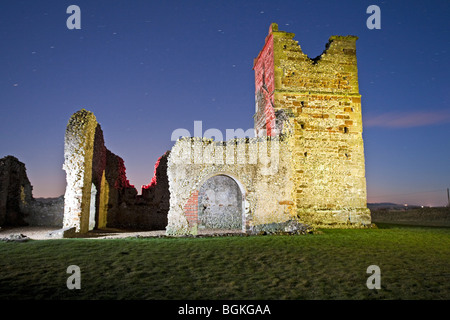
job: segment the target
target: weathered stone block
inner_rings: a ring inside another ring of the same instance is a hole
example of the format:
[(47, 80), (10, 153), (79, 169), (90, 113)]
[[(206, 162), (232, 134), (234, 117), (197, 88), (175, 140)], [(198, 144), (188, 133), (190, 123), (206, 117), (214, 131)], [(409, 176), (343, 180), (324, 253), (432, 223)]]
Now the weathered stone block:
[(26, 205), (32, 201), (32, 187), (26, 173), (25, 163), (20, 162), (16, 157), (8, 156), (0, 159), (0, 226), (17, 226), (26, 225), (25, 218)]
[(76, 231), (76, 227), (66, 227), (68, 228), (64, 228), (52, 231), (47, 234), (47, 237), (50, 239), (57, 239), (70, 238), (75, 237), (77, 233)]

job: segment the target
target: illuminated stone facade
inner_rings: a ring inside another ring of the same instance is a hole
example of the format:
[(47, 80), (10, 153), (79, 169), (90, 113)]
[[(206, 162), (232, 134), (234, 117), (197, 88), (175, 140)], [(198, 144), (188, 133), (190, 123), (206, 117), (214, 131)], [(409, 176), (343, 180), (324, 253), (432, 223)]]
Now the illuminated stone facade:
[(362, 134), (361, 99), (358, 83), (355, 36), (331, 36), (324, 52), (313, 60), (303, 53), (297, 41), (293, 40), (294, 34), (278, 30), (277, 24), (272, 24), (262, 50), (254, 62), (256, 98), (255, 129), (259, 132), (265, 129), (269, 135), (287, 134), (291, 136), (292, 152), (291, 160), (294, 172), (294, 199), (300, 221), (319, 225), (326, 225), (345, 222), (355, 222), (370, 223), (370, 212), (366, 206), (366, 189), (364, 151)]
[[(244, 139), (235, 139), (225, 142), (195, 137), (193, 138), (182, 138), (177, 141), (169, 156), (167, 173), (169, 181), (170, 203), (167, 231), (170, 234), (197, 233), (199, 222), (199, 208), (198, 195), (204, 185), (211, 179), (218, 176), (225, 176), (231, 178), (239, 187), (242, 199), (240, 210), (242, 221), (239, 229), (244, 232), (250, 232), (253, 226), (263, 224), (284, 222), (295, 217), (293, 197), (293, 189), (292, 168), (290, 159), (291, 151), (289, 147), (289, 141), (279, 137), (270, 138), (265, 137)], [(215, 198), (221, 195), (210, 186), (209, 191), (213, 193)]]
[[(234, 179), (241, 188), (243, 202), (242, 217), (242, 231), (247, 232), (257, 225), (295, 220), (311, 225), (324, 227), (337, 226), (342, 227), (367, 225), (371, 223), (370, 212), (366, 205), (366, 186), (361, 111), (361, 97), (359, 93), (355, 44), (357, 36), (331, 36), (325, 51), (317, 58), (311, 59), (304, 54), (294, 38), (294, 34), (278, 30), (277, 24), (272, 24), (262, 50), (254, 61), (255, 81), (255, 130), (259, 138), (222, 142), (213, 142), (202, 138), (181, 139), (176, 143), (169, 158), (168, 175), (170, 184), (171, 204), (167, 231), (171, 234), (197, 232), (200, 206), (198, 199), (200, 189), (211, 176), (224, 175)], [(262, 174), (269, 167), (276, 170)], [(267, 142), (271, 147), (262, 148)]]
[[(164, 180), (165, 172), (160, 173), (156, 167), (154, 181), (158, 176), (160, 181), (159, 186), (150, 185), (143, 188), (142, 195), (138, 196), (137, 191), (127, 180), (125, 167), (123, 159), (114, 154), (105, 147), (102, 129), (95, 116), (92, 112), (83, 109), (72, 115), (67, 126), (65, 137), (64, 163), (63, 168), (66, 172), (66, 190), (64, 198), (64, 211), (63, 228), (75, 228), (76, 233), (85, 233), (95, 228), (100, 229), (108, 227), (117, 228), (127, 228), (151, 230), (156, 229), (163, 229), (167, 225), (168, 197), (167, 185)], [(167, 154), (160, 158), (159, 163), (167, 163)]]
[(95, 227), (117, 226), (165, 228), (168, 235), (195, 234), (203, 228), (236, 229), (243, 232), (252, 232), (256, 227), (269, 224), (281, 224), (292, 220), (314, 226), (358, 227), (371, 223), (370, 212), (366, 206), (366, 184), (361, 112), (361, 97), (359, 93), (356, 56), (356, 36), (331, 36), (323, 54), (312, 60), (303, 53), (293, 34), (278, 30), (276, 23), (271, 25), (262, 50), (254, 61), (255, 81), (255, 111), (254, 120), (257, 137), (219, 141), (197, 137), (186, 137), (178, 139), (173, 148), (158, 160), (152, 182), (143, 189), (143, 196), (137, 196), (136, 189), (127, 182), (122, 158), (111, 153), (104, 145), (101, 129), (92, 113), (82, 110), (72, 116), (66, 131), (64, 168), (67, 174), (67, 186), (65, 201), (64, 227), (75, 227), (77, 232), (86, 232)]

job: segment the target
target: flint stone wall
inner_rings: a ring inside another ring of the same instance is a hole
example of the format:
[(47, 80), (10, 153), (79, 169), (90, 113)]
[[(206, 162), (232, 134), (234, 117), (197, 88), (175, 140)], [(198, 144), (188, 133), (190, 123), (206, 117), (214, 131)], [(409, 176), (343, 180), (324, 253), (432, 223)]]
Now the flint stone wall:
[(72, 115), (67, 126), (65, 137), (65, 160), (63, 168), (66, 172), (66, 191), (65, 195), (63, 228), (75, 228), (75, 233), (85, 233), (95, 228), (122, 228), (151, 230), (164, 229), (167, 223), (168, 201), (168, 187), (164, 188), (164, 163), (167, 156), (163, 156), (162, 165), (158, 172), (161, 184), (160, 186), (153, 185), (148, 187), (142, 196), (138, 196), (135, 187), (130, 184), (126, 176), (126, 169), (123, 159), (106, 148), (101, 127), (92, 112), (83, 109)]
[(64, 197), (54, 198), (34, 198), (32, 192), (33, 188), (27, 176), (25, 164), (20, 161), (15, 157), (8, 156), (0, 159), (0, 226), (40, 226), (61, 227), (62, 223), (64, 208)]
[(24, 221), (30, 226), (45, 226), (61, 228), (63, 224), (64, 210), (64, 196), (61, 196), (57, 198), (35, 198), (25, 206), (25, 216)]
[(312, 59), (303, 53), (293, 34), (278, 30), (278, 24), (271, 24), (263, 49), (254, 61), (255, 79), (255, 130), (259, 138), (230, 140), (225, 142), (199, 138), (183, 138), (178, 140), (166, 158), (165, 177), (158, 180), (157, 167), (151, 183), (143, 189), (143, 195), (139, 197), (135, 188), (127, 183), (123, 159), (111, 153), (104, 147), (102, 132), (93, 114), (85, 110), (76, 113), (69, 122), (66, 133), (64, 167), (67, 173), (67, 187), (65, 201), (64, 227), (76, 227), (76, 232), (86, 232), (96, 226), (144, 226), (160, 219), (162, 224), (167, 213), (167, 234), (197, 233), (203, 210), (198, 206), (203, 202), (202, 186), (215, 176), (227, 176), (235, 181), (242, 196), (242, 231), (247, 232), (256, 226), (282, 223), (292, 219), (315, 226), (370, 225), (370, 212), (366, 204), (366, 189), (364, 151), (362, 135), (361, 99), (358, 84), (355, 36), (331, 36), (322, 55)]
[(25, 206), (32, 201), (32, 187), (26, 173), (26, 169), (24, 163), (20, 162), (16, 157), (9, 156), (0, 159), (0, 226), (17, 226), (26, 225), (25, 219)]
[(182, 138), (177, 141), (171, 151), (168, 161), (167, 175), (169, 180), (170, 200), (170, 207), (166, 232), (170, 234), (185, 234), (197, 232), (198, 222), (198, 217), (189, 217), (185, 207), (191, 197), (195, 197), (202, 186), (209, 178), (219, 175), (224, 175), (230, 177), (238, 184), (243, 197), (242, 206), (242, 231), (246, 232), (251, 226), (259, 224), (288, 221), (295, 213), (292, 197), (292, 171), (290, 159), (289, 138), (283, 139), (279, 137), (271, 139), (265, 138), (236, 139), (225, 142), (216, 142), (211, 139), (193, 138)]
[(326, 226), (337, 224), (354, 223), (370, 224), (370, 212), (366, 205), (366, 187), (364, 151), (362, 133), (361, 96), (359, 92), (356, 53), (356, 36), (331, 36), (324, 52), (314, 59), (309, 58), (294, 39), (295, 34), (278, 30), (278, 25), (274, 23), (270, 27), (265, 45), (254, 62), (256, 99), (255, 128), (258, 132), (264, 129), (270, 134), (289, 133), (293, 139), (291, 159), (294, 172), (294, 199), (300, 221), (315, 225)]

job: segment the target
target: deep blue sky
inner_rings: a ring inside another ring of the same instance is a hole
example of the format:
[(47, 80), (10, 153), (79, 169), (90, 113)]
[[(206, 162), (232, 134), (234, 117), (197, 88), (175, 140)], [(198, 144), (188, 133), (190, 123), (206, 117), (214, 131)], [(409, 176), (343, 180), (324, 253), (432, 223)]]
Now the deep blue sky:
[[(203, 120), (203, 129), (247, 129), (253, 127), (254, 99), (254, 76), (251, 65), (263, 45), (270, 23), (277, 22), (280, 30), (293, 32), (303, 51), (312, 58), (322, 53), (330, 35), (358, 35), (357, 49), (360, 91), (362, 95), (368, 201), (437, 205), (446, 205), (446, 188), (450, 186), (449, 29), (450, 1), (187, 1), (126, 1), (122, 0), (94, 1), (31, 1), (1, 0), (0, 5), (0, 157), (12, 154), (25, 163), (36, 197), (50, 197), (64, 194), (66, 173), (62, 170), (64, 133), (70, 115), (82, 108), (93, 111), (102, 127), (107, 147), (124, 159), (129, 179), (137, 188), (150, 182), (156, 159), (172, 147), (171, 132), (178, 128), (185, 128), (193, 132), (194, 120)], [(381, 8), (381, 30), (370, 30), (366, 28), (367, 6), (375, 4)], [(68, 30), (66, 8), (73, 3), (81, 8), (81, 30)]]

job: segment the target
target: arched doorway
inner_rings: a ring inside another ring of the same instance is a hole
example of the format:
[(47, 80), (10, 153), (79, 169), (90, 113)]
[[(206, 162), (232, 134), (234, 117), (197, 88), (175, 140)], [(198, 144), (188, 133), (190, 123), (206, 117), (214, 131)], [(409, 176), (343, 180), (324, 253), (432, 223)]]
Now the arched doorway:
[(96, 203), (97, 197), (97, 189), (94, 183), (92, 183), (91, 188), (90, 206), (89, 213), (89, 222), (88, 231), (90, 231), (94, 229), (96, 225), (96, 212), (97, 207)]
[(243, 226), (244, 200), (245, 196), (241, 187), (232, 177), (224, 174), (219, 174), (209, 178), (200, 186), (198, 194), (198, 230), (207, 229), (242, 230)]

